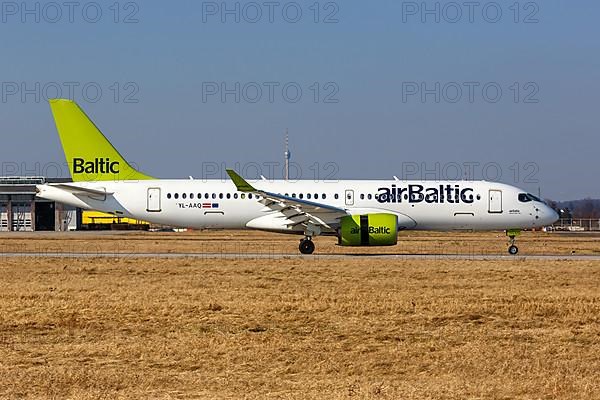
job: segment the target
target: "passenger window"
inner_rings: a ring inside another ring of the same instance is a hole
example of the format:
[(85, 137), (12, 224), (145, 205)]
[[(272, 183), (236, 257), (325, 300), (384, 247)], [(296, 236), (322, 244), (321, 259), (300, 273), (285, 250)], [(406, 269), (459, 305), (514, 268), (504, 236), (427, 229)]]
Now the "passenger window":
[(309, 192), (307, 195), (307, 199), (311, 199), (311, 195)]
[(212, 194), (212, 199), (216, 199), (216, 197), (217, 197), (215, 193)]
[(175, 199), (178, 199), (179, 197), (178, 193), (175, 193), (174, 196)]
[(303, 195), (301, 192), (299, 195), (300, 200), (301, 199), (303, 199)]
[(314, 198), (316, 199), (320, 198), (319, 197), (318, 193), (315, 193)]
[(231, 194), (229, 193), (227, 193), (226, 196), (227, 199), (230, 199), (231, 198)]
[(368, 200), (372, 200), (372, 194), (368, 194), (367, 196)]
[(171, 199), (172, 196), (171, 193), (168, 193), (167, 195), (167, 199)]
[(245, 199), (246, 197), (245, 193), (242, 193), (241, 195), (241, 199)]
[(190, 195), (190, 199), (194, 199), (194, 195), (192, 192)]
[(252, 199), (253, 197), (252, 193), (251, 192), (248, 196), (249, 199)]
[(293, 198), (296, 198), (296, 194), (294, 193), (293, 192), (291, 197)]
[(326, 194), (322, 194), (322, 199), (326, 199), (327, 195), (326, 197)]
[(365, 195), (363, 194), (361, 194), (360, 197), (361, 200), (364, 200), (365, 199)]
[(219, 199), (223, 199), (224, 197), (223, 193), (220, 193), (219, 195)]
[(236, 193), (235, 192), (233, 196), (235, 200), (236, 199), (238, 198), (238, 194)]
[(336, 193), (335, 195), (334, 193), (334, 197), (336, 200), (339, 199), (339, 194)]
[(187, 198), (187, 194), (185, 193), (182, 194), (182, 199), (186, 199)]
[(209, 199), (209, 195), (207, 192), (205, 195), (205, 199)]

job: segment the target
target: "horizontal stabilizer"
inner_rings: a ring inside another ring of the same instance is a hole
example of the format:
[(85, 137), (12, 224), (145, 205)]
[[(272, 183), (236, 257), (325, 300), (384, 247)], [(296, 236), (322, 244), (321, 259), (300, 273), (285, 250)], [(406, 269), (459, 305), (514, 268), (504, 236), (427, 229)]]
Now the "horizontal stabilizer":
[(108, 192), (104, 190), (94, 189), (77, 186), (73, 185), (65, 184), (51, 184), (50, 186), (64, 190), (69, 192), (73, 194), (80, 194), (91, 195), (104, 196), (113, 194), (112, 192)]

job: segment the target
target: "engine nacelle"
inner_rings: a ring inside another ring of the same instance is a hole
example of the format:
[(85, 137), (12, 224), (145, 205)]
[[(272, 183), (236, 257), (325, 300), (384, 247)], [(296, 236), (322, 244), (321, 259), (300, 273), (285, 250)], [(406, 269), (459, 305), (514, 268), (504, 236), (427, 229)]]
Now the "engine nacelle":
[(346, 216), (341, 218), (341, 227), (340, 231), (339, 244), (343, 246), (389, 246), (397, 244), (398, 223), (398, 219), (396, 215), (392, 214), (377, 213), (377, 214), (356, 215)]

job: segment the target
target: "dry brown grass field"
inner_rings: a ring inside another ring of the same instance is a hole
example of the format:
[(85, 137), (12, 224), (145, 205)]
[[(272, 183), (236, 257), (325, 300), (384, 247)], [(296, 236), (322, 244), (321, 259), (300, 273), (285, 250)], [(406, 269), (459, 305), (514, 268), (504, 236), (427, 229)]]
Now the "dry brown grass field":
[[(79, 399), (471, 399), (600, 399), (600, 261), (460, 260), (274, 258), (270, 259), (209, 259), (99, 258), (81, 259), (0, 257), (0, 398)], [(2, 251), (109, 249), (117, 246), (124, 251), (260, 250), (256, 239), (275, 240), (278, 253), (296, 252), (296, 238), (219, 231), (211, 234), (2, 235)], [(385, 250), (459, 252), (462, 247), (451, 243), (464, 241), (483, 251), (503, 253), (506, 247), (501, 234), (422, 234), (409, 235), (409, 243)], [(551, 247), (557, 253), (596, 253), (599, 247), (593, 237), (526, 234), (520, 244), (521, 250), (532, 254)], [(318, 242), (319, 251), (345, 253), (327, 238)]]

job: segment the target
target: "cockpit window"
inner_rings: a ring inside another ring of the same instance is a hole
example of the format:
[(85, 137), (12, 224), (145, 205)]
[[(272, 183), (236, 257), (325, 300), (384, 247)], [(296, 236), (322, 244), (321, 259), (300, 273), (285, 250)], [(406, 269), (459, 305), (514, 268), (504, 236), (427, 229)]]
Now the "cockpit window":
[(535, 201), (543, 203), (545, 202), (533, 195), (528, 193), (520, 193), (518, 196), (519, 201), (522, 202), (526, 202)]
[(518, 196), (518, 200), (521, 202), (530, 202), (531, 200), (526, 193), (520, 193)]

